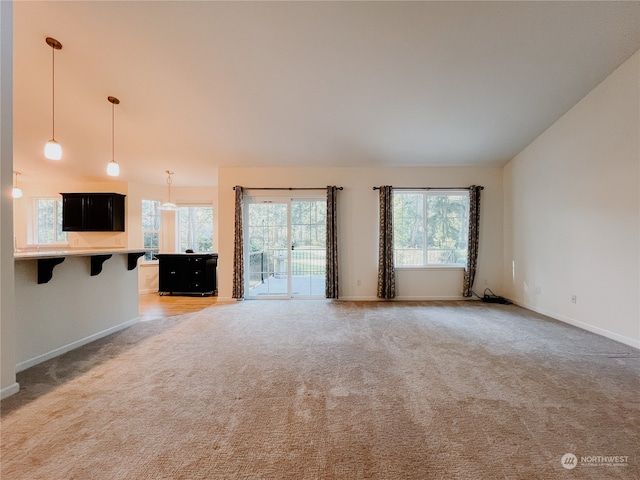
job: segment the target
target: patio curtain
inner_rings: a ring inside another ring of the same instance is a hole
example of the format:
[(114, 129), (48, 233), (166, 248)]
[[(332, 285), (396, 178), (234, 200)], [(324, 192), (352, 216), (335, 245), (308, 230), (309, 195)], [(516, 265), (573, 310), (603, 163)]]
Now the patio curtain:
[(480, 200), (482, 187), (473, 185), (469, 188), (469, 217), (468, 240), (468, 257), (463, 280), (463, 297), (471, 297), (473, 293), (472, 290), (476, 272), (478, 251), (479, 239)]
[(243, 188), (239, 186), (234, 187), (235, 193), (235, 223), (234, 246), (233, 269), (233, 287), (232, 298), (239, 299), (244, 299), (244, 266), (243, 243)]
[(326, 225), (326, 264), (325, 295), (326, 298), (337, 299), (339, 294), (338, 287), (338, 248), (337, 225), (337, 217), (336, 213), (337, 207), (337, 195), (338, 187), (334, 186), (327, 186), (327, 202)]
[(395, 275), (394, 262), (393, 239), (393, 186), (381, 186), (379, 197), (379, 249), (378, 282), (377, 297), (384, 299), (391, 299), (395, 297)]

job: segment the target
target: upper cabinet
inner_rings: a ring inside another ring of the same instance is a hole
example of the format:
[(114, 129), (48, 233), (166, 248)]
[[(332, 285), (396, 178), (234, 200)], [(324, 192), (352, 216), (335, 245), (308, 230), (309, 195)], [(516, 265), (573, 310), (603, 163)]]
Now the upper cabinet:
[(121, 232), (125, 231), (125, 195), (114, 193), (62, 193), (63, 202), (62, 217), (63, 215), (62, 227), (63, 231), (112, 231)]

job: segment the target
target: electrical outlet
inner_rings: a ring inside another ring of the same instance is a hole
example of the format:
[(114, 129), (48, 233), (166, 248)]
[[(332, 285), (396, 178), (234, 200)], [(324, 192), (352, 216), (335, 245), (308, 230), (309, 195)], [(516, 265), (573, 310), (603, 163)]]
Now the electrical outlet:
[(536, 286), (535, 289), (535, 294), (540, 295), (542, 292), (542, 290), (540, 286)]
[(576, 304), (577, 304), (577, 295), (572, 295), (571, 298), (571, 303)]
[(361, 279), (357, 279), (356, 282), (356, 286), (361, 286)]

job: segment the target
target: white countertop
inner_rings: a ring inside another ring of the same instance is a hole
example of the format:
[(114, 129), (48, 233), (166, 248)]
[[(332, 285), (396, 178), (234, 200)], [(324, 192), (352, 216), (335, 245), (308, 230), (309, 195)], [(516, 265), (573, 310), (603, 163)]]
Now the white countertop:
[(139, 253), (143, 253), (145, 249), (105, 248), (95, 248), (91, 249), (52, 249), (36, 251), (18, 251), (14, 253), (14, 260), (23, 260), (47, 258), (75, 256), (88, 256), (101, 255), (118, 254)]

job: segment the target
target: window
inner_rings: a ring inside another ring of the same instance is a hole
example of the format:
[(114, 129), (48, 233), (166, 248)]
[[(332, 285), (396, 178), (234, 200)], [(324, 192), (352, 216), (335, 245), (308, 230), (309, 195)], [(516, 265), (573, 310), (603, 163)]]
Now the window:
[(396, 267), (429, 266), (465, 266), (467, 261), (469, 194), (466, 190), (455, 191), (426, 190), (422, 191), (394, 191), (394, 254)]
[(190, 249), (194, 252), (211, 252), (213, 240), (213, 208), (209, 206), (182, 206), (178, 208), (177, 217), (177, 239), (178, 251), (183, 252)]
[(160, 201), (150, 200), (146, 200), (142, 199), (142, 223), (143, 247), (145, 250), (144, 260), (146, 261), (157, 260), (156, 255), (159, 251), (160, 225), (161, 218), (160, 211)]
[(36, 244), (47, 244), (68, 243), (67, 233), (62, 231), (62, 200), (58, 198), (35, 198), (35, 221), (34, 236)]

